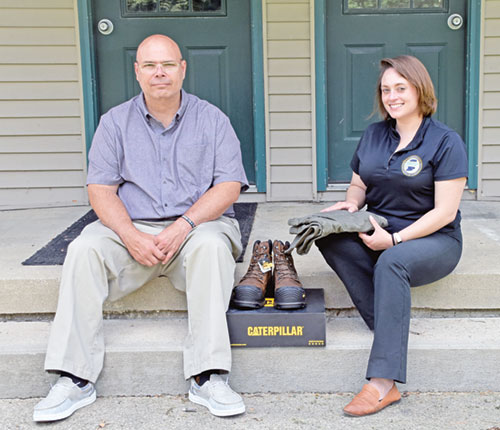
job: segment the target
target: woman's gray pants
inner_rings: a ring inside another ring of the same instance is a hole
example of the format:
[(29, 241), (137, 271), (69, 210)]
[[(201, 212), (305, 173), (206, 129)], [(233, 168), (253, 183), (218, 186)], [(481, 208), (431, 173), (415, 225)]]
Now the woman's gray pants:
[(391, 379), (406, 384), (407, 355), (411, 304), (410, 287), (420, 286), (434, 282), (448, 275), (457, 266), (462, 250), (462, 239), (460, 231), (451, 235), (437, 232), (426, 237), (404, 242), (381, 252), (373, 251), (366, 247), (356, 233), (333, 234), (316, 241), (317, 246), (331, 268), (335, 271), (346, 287), (354, 304), (370, 329), (374, 331), (374, 337), (366, 375), (367, 379), (374, 377)]

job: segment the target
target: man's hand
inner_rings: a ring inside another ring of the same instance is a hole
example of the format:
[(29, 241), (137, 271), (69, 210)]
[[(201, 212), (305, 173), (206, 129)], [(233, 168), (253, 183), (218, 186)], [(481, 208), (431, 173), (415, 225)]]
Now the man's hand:
[(378, 251), (387, 249), (393, 246), (391, 234), (382, 228), (372, 216), (370, 216), (369, 219), (371, 223), (374, 228), (374, 232), (370, 235), (363, 233), (357, 233), (366, 246), (374, 251)]
[(118, 185), (88, 184), (88, 190), (90, 202), (94, 210), (103, 224), (118, 234), (134, 259), (139, 263), (150, 267), (160, 262), (164, 256), (155, 244), (154, 236), (140, 231), (134, 226), (130, 217), (123, 203), (117, 195)]
[(162, 258), (161, 260), (162, 264), (166, 264), (175, 254), (185, 239), (192, 228), (186, 221), (180, 218), (167, 227), (160, 233), (154, 237), (155, 244), (162, 254)]
[(156, 236), (133, 229), (136, 231), (132, 231), (125, 236), (127, 237), (122, 237), (122, 239), (129, 252), (136, 261), (146, 266), (151, 267), (162, 261), (165, 256), (156, 244)]

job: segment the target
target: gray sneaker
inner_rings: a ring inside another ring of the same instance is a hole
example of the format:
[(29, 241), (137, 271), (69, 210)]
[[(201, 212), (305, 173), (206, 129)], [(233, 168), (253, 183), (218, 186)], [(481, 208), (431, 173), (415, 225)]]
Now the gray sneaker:
[(200, 387), (192, 377), (191, 382), (191, 386), (189, 392), (189, 400), (193, 402), (207, 407), (212, 414), (216, 416), (230, 416), (245, 413), (245, 406), (242, 397), (231, 389), (228, 383), (228, 379), (227, 375), (212, 374), (209, 381), (206, 382)]
[(78, 409), (91, 404), (96, 400), (96, 392), (93, 384), (89, 382), (82, 389), (77, 385), (68, 377), (60, 377), (55, 385), (51, 389), (46, 398), (42, 400), (34, 407), (33, 420), (36, 422), (54, 421), (63, 419), (68, 417)]

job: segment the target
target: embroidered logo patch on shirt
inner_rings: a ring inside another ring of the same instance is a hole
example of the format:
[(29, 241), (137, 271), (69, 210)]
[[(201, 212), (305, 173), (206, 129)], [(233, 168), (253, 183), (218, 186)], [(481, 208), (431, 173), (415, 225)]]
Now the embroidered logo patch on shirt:
[(402, 162), (402, 164), (401, 169), (403, 174), (410, 177), (418, 175), (422, 169), (423, 165), (422, 159), (419, 156), (415, 155), (411, 155)]

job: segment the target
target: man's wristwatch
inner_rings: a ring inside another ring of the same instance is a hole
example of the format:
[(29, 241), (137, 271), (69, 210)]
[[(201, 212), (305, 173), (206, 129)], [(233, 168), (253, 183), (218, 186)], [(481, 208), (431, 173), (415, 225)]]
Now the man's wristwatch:
[(398, 232), (394, 232), (392, 236), (393, 236), (393, 241), (394, 245), (400, 244), (402, 241), (402, 239), (399, 233)]

